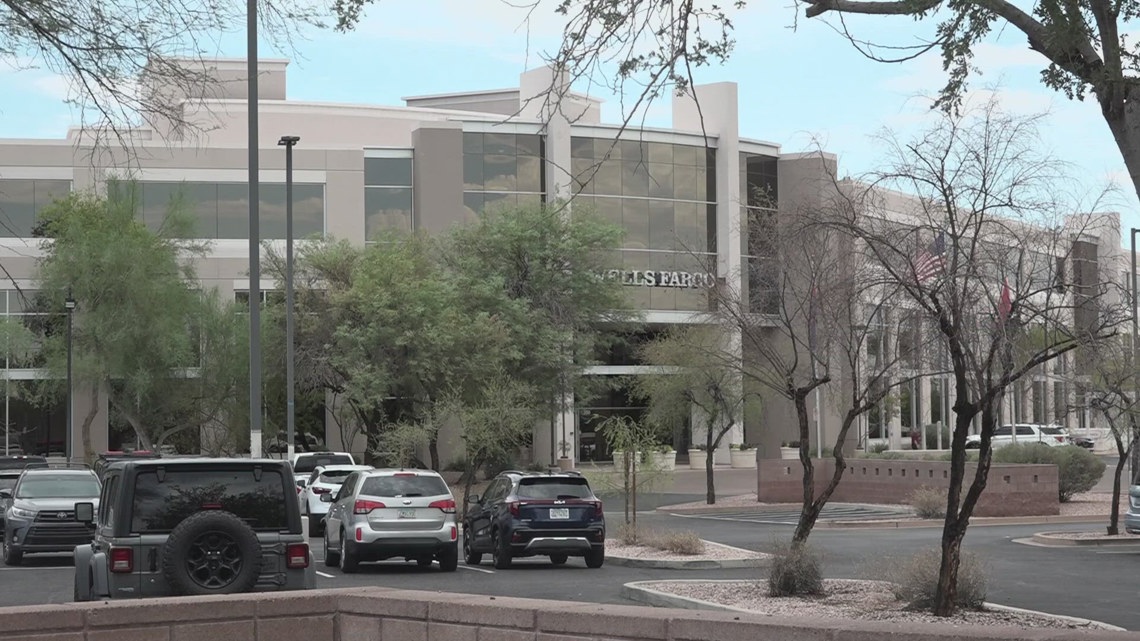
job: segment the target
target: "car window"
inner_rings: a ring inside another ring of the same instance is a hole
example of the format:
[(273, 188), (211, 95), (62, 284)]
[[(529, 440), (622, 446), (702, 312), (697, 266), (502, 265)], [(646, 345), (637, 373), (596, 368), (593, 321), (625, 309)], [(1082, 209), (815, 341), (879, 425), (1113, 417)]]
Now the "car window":
[(415, 475), (404, 476), (394, 475), (392, 476), (374, 476), (365, 478), (362, 485), (360, 494), (382, 497), (398, 497), (437, 496), (449, 494), (447, 486), (440, 477)]
[(995, 429), (993, 436), (1008, 436), (1012, 435), (1012, 426), (1003, 426)]
[(359, 477), (357, 473), (353, 472), (346, 478), (337, 492), (333, 500), (338, 500), (342, 498), (350, 496), (353, 494), (355, 485)]
[(119, 476), (111, 476), (104, 484), (101, 494), (97, 519), (97, 524), (102, 525), (113, 524), (113, 502), (114, 493), (118, 486)]
[(517, 494), (520, 499), (578, 499), (591, 497), (591, 492), (586, 479), (553, 477), (521, 478)]
[[(155, 470), (141, 470), (136, 477), (131, 519), (133, 533), (168, 532), (189, 516), (204, 509), (219, 509), (233, 513), (256, 530), (279, 530), (288, 528), (285, 494), (286, 483), (277, 469), (264, 470), (258, 480), (251, 468), (226, 469), (168, 469), (161, 481)], [(287, 486), (293, 494), (291, 478)]]
[(332, 484), (342, 484), (351, 472), (353, 470), (329, 470), (321, 473), (317, 481), (321, 483)]
[(351, 457), (347, 455), (327, 454), (306, 454), (298, 457), (293, 464), (294, 472), (299, 474), (302, 473), (311, 473), (317, 466), (340, 465), (350, 465), (354, 463)]
[(23, 476), (17, 486), (15, 496), (22, 499), (66, 498), (92, 498), (100, 495), (100, 483), (94, 475), (67, 474), (37, 474)]
[(1054, 427), (1041, 427), (1040, 430), (1043, 433), (1049, 435), (1061, 435), (1066, 434), (1062, 428)]
[(506, 478), (501, 478), (496, 481), (488, 488), (486, 501), (497, 502), (506, 496), (509, 492), (511, 484), (510, 480)]
[(10, 474), (6, 475), (0, 475), (0, 489), (5, 489), (10, 490), (14, 488), (19, 478), (19, 474)]
[(1032, 427), (1022, 425), (1024, 426), (1017, 426), (1017, 436), (1033, 436), (1035, 433)]

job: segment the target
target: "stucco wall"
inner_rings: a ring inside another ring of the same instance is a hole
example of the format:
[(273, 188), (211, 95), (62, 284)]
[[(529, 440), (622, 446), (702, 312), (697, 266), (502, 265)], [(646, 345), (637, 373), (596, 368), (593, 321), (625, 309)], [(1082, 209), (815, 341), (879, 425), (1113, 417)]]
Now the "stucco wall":
[(38, 641), (551, 641), (643, 640), (648, 641), (856, 641), (887, 638), (911, 641), (949, 641), (968, 638), (975, 639), (1032, 641), (1067, 638), (1097, 641), (1140, 641), (1140, 633), (1080, 631), (1070, 636), (1056, 629), (1030, 630), (996, 627), (971, 629), (948, 625), (804, 620), (738, 613), (664, 609), (635, 606), (589, 604), (375, 588), (299, 592), (281, 595), (246, 595), (7, 608), (0, 608), (0, 639), (34, 639)]
[[(940, 461), (920, 461), (869, 459), (849, 459), (846, 471), (831, 500), (837, 502), (893, 504), (909, 504), (912, 493), (923, 486), (945, 490), (949, 487), (949, 463)], [(1058, 480), (1057, 467), (1052, 465), (993, 464), (990, 470), (987, 485), (973, 514), (982, 517), (1046, 515), (1059, 515)], [(802, 466), (798, 460), (765, 460), (758, 461), (758, 501), (771, 503), (798, 502), (802, 499)], [(835, 459), (814, 460), (817, 493), (834, 474)], [(976, 464), (966, 463), (966, 485), (972, 482)]]

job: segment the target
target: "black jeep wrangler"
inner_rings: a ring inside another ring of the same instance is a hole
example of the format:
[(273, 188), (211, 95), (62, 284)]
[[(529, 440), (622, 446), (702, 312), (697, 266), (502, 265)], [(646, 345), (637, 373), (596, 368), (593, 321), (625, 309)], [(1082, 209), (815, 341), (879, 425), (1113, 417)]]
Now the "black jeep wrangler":
[(246, 459), (194, 459), (137, 459), (112, 462), (104, 468), (102, 492), (97, 510), (92, 502), (75, 503), (75, 520), (95, 524), (94, 542), (75, 547), (75, 601), (178, 595), (227, 594), (243, 592), (307, 589), (315, 588), (315, 567), (303, 529), (291, 468), (287, 461)]

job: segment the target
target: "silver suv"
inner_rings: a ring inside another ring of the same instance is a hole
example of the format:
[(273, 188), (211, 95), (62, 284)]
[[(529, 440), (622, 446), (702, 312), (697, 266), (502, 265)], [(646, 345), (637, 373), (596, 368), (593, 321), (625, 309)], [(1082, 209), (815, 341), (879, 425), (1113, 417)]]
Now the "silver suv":
[(12, 490), (0, 490), (0, 498), (8, 502), (4, 522), (3, 560), (7, 566), (21, 565), (23, 554), (71, 552), (75, 546), (91, 542), (94, 530), (86, 523), (77, 521), (73, 506), (79, 501), (90, 501), (97, 504), (100, 494), (100, 480), (91, 469), (45, 468), (25, 469)]
[(449, 488), (438, 473), (424, 470), (376, 470), (353, 472), (347, 477), (335, 496), (328, 494), (321, 495), (321, 502), (331, 503), (327, 516), (324, 538), (325, 564), (330, 567), (339, 566), (344, 573), (356, 572), (359, 562), (380, 561), (393, 558), (415, 561), (423, 568), (437, 560), (442, 571), (451, 572), (456, 570), (458, 562), (458, 531), (456, 519), (456, 504)]

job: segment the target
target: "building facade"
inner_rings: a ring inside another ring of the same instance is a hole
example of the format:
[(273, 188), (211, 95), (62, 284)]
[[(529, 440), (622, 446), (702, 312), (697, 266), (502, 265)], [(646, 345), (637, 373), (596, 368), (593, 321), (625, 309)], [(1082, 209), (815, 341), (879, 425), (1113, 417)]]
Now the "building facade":
[[(546, 67), (523, 73), (518, 88), (412, 97), (399, 107), (318, 103), (287, 99), (287, 60), (261, 60), (259, 87), (261, 238), (282, 245), (285, 232), (284, 152), (275, 143), (284, 134), (301, 138), (294, 152), (295, 238), (323, 235), (365, 244), (385, 229), (443, 231), (492, 207), (569, 198), (589, 206), (623, 229), (626, 235), (609, 274), (625, 283), (631, 305), (643, 312), (646, 340), (673, 325), (702, 322), (709, 307), (708, 288), (720, 283), (744, 292), (756, 312), (773, 303), (774, 286), (762, 276), (772, 267), (763, 249), (747, 242), (747, 221), (771, 209), (819, 204), (835, 172), (836, 158), (823, 154), (783, 154), (777, 145), (740, 136), (736, 84), (718, 83), (693, 87), (697, 98), (673, 98), (671, 129), (629, 129), (601, 122), (600, 101), (571, 91)], [(245, 60), (217, 60), (207, 66), (214, 83), (196, 96), (162, 89), (197, 134), (183, 139), (184, 126), (171, 122), (136, 132), (132, 153), (96, 147), (78, 130), (59, 140), (4, 140), (0, 142), (0, 257), (4, 268), (0, 312), (21, 317), (42, 248), (32, 232), (38, 211), (69, 190), (98, 189), (114, 176), (139, 181), (142, 219), (156, 225), (177, 193), (191, 205), (200, 238), (210, 241), (210, 252), (195, 265), (203, 284), (239, 299), (249, 295)], [(637, 402), (617, 392), (605, 398), (576, 402), (564, 415), (535, 429), (533, 450), (538, 461), (553, 458), (558, 443), (567, 441), (572, 459), (608, 459), (596, 427), (607, 415), (641, 412)], [(16, 358), (6, 360), (4, 418), (9, 437), (27, 451), (61, 451), (66, 429), (64, 408), (44, 409), (23, 401), (18, 388), (44, 374)], [(733, 430), (727, 442), (756, 444), (764, 455), (775, 455), (794, 430), (789, 405), (775, 400)], [(938, 421), (942, 411), (939, 382), (926, 379), (911, 391), (910, 409), (866, 426), (862, 437), (898, 439), (905, 425)], [(639, 375), (649, 370), (627, 351), (615, 351), (586, 373), (591, 376)], [(105, 399), (95, 403), (94, 449), (117, 448), (130, 438), (112, 428)], [(1050, 417), (1049, 392), (1033, 392), (1018, 416)], [(1091, 243), (1102, 256), (1119, 254), (1119, 232)], [(358, 449), (360, 444), (343, 444), (329, 419), (325, 435), (328, 447)], [(836, 410), (823, 403), (823, 434), (830, 435), (837, 426)], [(76, 393), (74, 415), (81, 418), (91, 409), (89, 394)], [(455, 439), (440, 448), (445, 460), (458, 455)], [(1047, 371), (1031, 388), (1055, 389)], [(262, 280), (262, 291), (280, 290), (280, 284)], [(687, 434), (678, 436), (679, 450), (689, 443)]]

